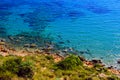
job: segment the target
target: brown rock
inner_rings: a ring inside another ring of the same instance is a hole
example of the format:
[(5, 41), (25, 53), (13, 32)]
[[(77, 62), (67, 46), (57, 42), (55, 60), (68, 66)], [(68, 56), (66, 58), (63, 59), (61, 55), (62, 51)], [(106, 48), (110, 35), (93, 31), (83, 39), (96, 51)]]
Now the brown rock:
[(64, 59), (64, 58), (56, 54), (52, 54), (52, 56), (54, 59), (54, 60), (56, 63)]
[(120, 75), (120, 71), (115, 69), (110, 69), (108, 70), (114, 74)]
[(15, 48), (9, 48), (9, 50), (13, 51), (17, 51), (16, 50)]
[(108, 76), (103, 73), (101, 73), (100, 75), (99, 73), (99, 77), (106, 77)]
[(8, 53), (2, 52), (0, 52), (0, 55), (5, 57), (6, 55), (7, 57)]
[(5, 45), (5, 42), (0, 42), (0, 45)]
[(90, 61), (84, 61), (84, 66), (89, 66), (87, 67), (92, 68), (93, 67), (93, 63)]
[(35, 53), (42, 53), (44, 51), (37, 49), (36, 48)]

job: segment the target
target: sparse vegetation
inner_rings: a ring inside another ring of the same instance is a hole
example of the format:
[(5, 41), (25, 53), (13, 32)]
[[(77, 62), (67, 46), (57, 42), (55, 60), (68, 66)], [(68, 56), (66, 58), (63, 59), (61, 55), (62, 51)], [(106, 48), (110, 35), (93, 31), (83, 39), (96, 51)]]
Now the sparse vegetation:
[[(120, 80), (117, 76), (111, 73), (105, 68), (101, 66), (98, 65), (98, 64), (91, 68), (88, 67), (83, 65), (84, 63), (80, 60), (78, 56), (74, 55), (71, 55), (67, 57), (63, 60), (57, 63), (54, 62), (54, 58), (50, 55), (38, 54), (34, 54), (32, 55), (31, 55), (23, 57), (14, 56), (0, 57), (1, 60), (0, 65), (0, 80), (24, 80), (28, 79), (37, 80)], [(102, 73), (102, 77), (101, 75)]]

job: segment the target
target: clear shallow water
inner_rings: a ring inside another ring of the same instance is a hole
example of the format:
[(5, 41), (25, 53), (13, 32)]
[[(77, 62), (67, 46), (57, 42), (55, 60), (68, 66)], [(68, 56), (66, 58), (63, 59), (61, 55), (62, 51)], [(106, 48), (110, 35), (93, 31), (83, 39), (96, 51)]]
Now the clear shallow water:
[[(112, 65), (116, 64), (116, 60), (119, 59), (120, 55), (120, 5), (119, 0), (102, 0), (98, 1), (94, 0), (75, 0), (77, 1), (71, 0), (44, 0), (33, 0), (20, 0), (22, 1), (14, 0), (15, 1), (9, 0), (0, 0), (0, 36), (2, 37), (10, 35), (16, 35), (21, 33), (22, 32), (35, 32), (38, 34), (45, 33), (43, 34), (49, 35), (53, 38), (53, 42), (55, 42), (61, 45), (61, 46), (72, 47), (80, 51), (89, 49), (92, 54), (92, 56), (85, 54), (85, 55), (88, 59), (95, 58), (102, 59), (107, 65), (112, 64)], [(120, 65), (116, 65), (117, 67)]]

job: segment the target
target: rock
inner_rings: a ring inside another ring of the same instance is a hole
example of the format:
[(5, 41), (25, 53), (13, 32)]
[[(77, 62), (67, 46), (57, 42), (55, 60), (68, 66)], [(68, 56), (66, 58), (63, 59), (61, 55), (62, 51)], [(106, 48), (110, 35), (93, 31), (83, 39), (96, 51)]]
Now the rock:
[(30, 53), (34, 53), (30, 50), (32, 49), (27, 48), (26, 51)]
[(5, 42), (0, 42), (0, 45), (5, 45)]
[(14, 41), (19, 42), (21, 41), (18, 39)]
[(6, 40), (2, 38), (0, 38), (0, 42), (5, 42)]
[(113, 66), (109, 66), (111, 67), (108, 67), (108, 69), (113, 69)]
[(0, 42), (5, 42), (7, 40), (0, 38)]
[(116, 61), (118, 62), (116, 63), (120, 64), (120, 59)]
[(110, 72), (114, 74), (119, 75), (120, 73), (120, 71), (116, 69), (109, 69)]
[(50, 45), (46, 47), (49, 51), (50, 50), (54, 49), (54, 45)]
[(102, 73), (98, 75), (100, 76), (98, 77), (104, 77), (104, 78), (108, 76), (103, 73)]
[(51, 50), (53, 49), (53, 47), (49, 47), (46, 49)]
[(59, 56), (61, 55), (56, 54), (52, 54), (52, 56), (53, 58), (56, 63), (64, 59), (64, 57)]
[(101, 64), (103, 62), (100, 60), (93, 59), (91, 62), (93, 62), (95, 64)]
[(37, 49), (36, 48), (35, 53), (42, 53), (44, 51)]
[(4, 56), (8, 56), (8, 53), (2, 52), (0, 52), (0, 55), (6, 57)]
[(80, 51), (81, 55), (82, 54), (88, 53), (85, 51)]
[(93, 63), (90, 61), (84, 61), (84, 66), (86, 66), (90, 68), (94, 67), (93, 66)]
[(10, 36), (7, 37), (12, 41), (14, 40), (14, 37)]
[(30, 44), (24, 44), (24, 47), (30, 47)]
[(44, 52), (49, 52), (49, 51), (54, 49), (54, 46), (52, 45), (47, 45), (49, 46), (45, 46), (42, 50), (46, 51)]
[(9, 48), (9, 50), (13, 51), (17, 51), (16, 50), (15, 48)]
[(18, 39), (23, 39), (23, 37), (18, 37)]
[(2, 46), (1, 48), (0, 46), (0, 52), (5, 52), (6, 54), (9, 50), (6, 48)]
[(58, 54), (59, 56), (64, 57), (67, 55), (66, 53), (60, 50), (59, 49)]
[(30, 44), (30, 48), (34, 48), (38, 46), (35, 44)]
[(8, 50), (7, 49), (3, 49), (3, 50), (0, 51), (2, 52), (6, 52), (7, 54)]

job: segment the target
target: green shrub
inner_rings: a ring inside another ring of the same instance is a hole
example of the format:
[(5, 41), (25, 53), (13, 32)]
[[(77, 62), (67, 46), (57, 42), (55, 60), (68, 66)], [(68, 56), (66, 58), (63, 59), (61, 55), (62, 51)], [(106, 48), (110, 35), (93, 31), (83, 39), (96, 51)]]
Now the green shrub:
[(58, 68), (65, 70), (71, 70), (77, 67), (78, 66), (83, 64), (81, 60), (80, 60), (78, 56), (72, 55), (71, 55), (65, 59), (57, 64)]
[(117, 76), (111, 75), (113, 76), (107, 77), (107, 80), (120, 80)]
[(22, 77), (31, 78), (33, 74), (32, 66), (31, 66), (30, 62), (25, 61), (27, 62), (22, 62), (22, 58), (18, 57), (13, 57), (7, 60), (3, 63), (1, 71), (2, 69), (4, 72), (7, 71), (12, 72), (10, 73), (16, 74), (20, 77)]
[(6, 75), (2, 76), (0, 76), (0, 80), (11, 80), (11, 77), (10, 77)]
[(13, 73), (17, 73), (19, 71), (19, 67), (21, 63), (21, 58), (11, 58), (9, 59), (4, 62), (2, 67), (4, 68), (2, 69), (9, 71)]
[(10, 72), (6, 71), (1, 73), (1, 70), (0, 73), (0, 80), (10, 80), (14, 77), (12, 76), (16, 76)]
[(18, 70), (17, 75), (21, 77), (32, 78), (33, 74), (32, 66), (31, 66), (30, 62), (22, 62), (19, 66), (19, 72)]

